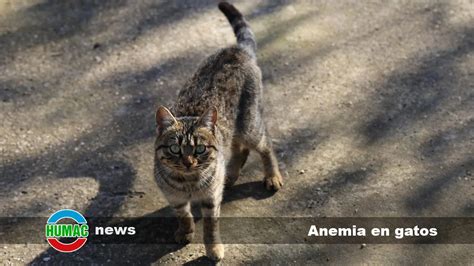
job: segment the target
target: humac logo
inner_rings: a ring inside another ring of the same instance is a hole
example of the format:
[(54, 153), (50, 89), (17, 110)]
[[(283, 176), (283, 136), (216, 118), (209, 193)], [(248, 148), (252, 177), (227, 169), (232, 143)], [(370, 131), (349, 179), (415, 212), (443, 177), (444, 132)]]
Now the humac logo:
[[(82, 214), (74, 210), (68, 209), (64, 209), (56, 212), (50, 216), (45, 227), (45, 235), (48, 242), (52, 247), (58, 251), (68, 253), (76, 251), (83, 247), (87, 240), (89, 233), (89, 228), (86, 220)], [(60, 238), (76, 238), (73, 242), (68, 243), (59, 241)], [(64, 223), (71, 219), (74, 223)]]

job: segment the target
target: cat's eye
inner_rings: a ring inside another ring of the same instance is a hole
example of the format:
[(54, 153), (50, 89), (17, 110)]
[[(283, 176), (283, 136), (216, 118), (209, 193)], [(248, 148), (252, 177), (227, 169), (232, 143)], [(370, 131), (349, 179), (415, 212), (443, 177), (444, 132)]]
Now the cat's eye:
[(174, 144), (170, 146), (169, 147), (170, 152), (175, 154), (179, 154), (181, 149), (180, 150), (180, 146), (176, 144)]
[(206, 149), (206, 146), (204, 145), (197, 145), (195, 148), (195, 153), (198, 154), (204, 153)]

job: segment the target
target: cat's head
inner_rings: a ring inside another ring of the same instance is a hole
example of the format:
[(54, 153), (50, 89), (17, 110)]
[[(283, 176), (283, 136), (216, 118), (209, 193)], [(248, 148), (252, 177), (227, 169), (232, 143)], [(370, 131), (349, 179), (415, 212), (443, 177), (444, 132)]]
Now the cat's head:
[(215, 129), (217, 120), (217, 109), (211, 108), (204, 113), (201, 117), (175, 117), (167, 108), (160, 106), (156, 112), (157, 136), (155, 146), (156, 160), (160, 160), (161, 164), (174, 171), (184, 175), (189, 174), (193, 174), (206, 169), (217, 159), (217, 141), (215, 133)]

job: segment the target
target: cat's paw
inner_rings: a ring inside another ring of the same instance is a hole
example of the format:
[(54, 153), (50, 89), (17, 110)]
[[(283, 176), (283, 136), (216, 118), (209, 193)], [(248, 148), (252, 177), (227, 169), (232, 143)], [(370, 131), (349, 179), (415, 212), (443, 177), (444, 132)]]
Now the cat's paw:
[(273, 175), (275, 176), (265, 177), (264, 182), (264, 184), (267, 190), (272, 191), (278, 191), (283, 186), (282, 177), (279, 175)]
[(189, 232), (181, 231), (182, 230), (177, 230), (175, 233), (175, 241), (180, 244), (186, 244), (191, 243), (194, 237), (194, 233), (193, 231)]
[(206, 253), (208, 257), (212, 260), (217, 262), (218, 261), (222, 260), (224, 257), (224, 245), (222, 244), (209, 244), (205, 245), (206, 249)]

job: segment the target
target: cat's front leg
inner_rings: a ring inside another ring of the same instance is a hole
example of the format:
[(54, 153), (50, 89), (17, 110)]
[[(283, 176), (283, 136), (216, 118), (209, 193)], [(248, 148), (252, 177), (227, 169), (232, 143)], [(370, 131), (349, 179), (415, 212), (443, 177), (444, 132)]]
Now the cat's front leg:
[(193, 218), (191, 211), (191, 207), (190, 202), (185, 202), (181, 203), (177, 203), (171, 204), (176, 214), (178, 221), (178, 228), (175, 234), (175, 239), (177, 243), (183, 244), (187, 244), (192, 241), (194, 236), (195, 226)]
[(215, 261), (220, 261), (224, 256), (224, 246), (221, 241), (220, 237), (219, 226), (219, 220), (221, 199), (215, 199), (211, 199), (205, 200), (201, 203), (202, 207), (203, 220), (204, 232), (204, 241), (206, 249), (207, 256), (211, 259)]

